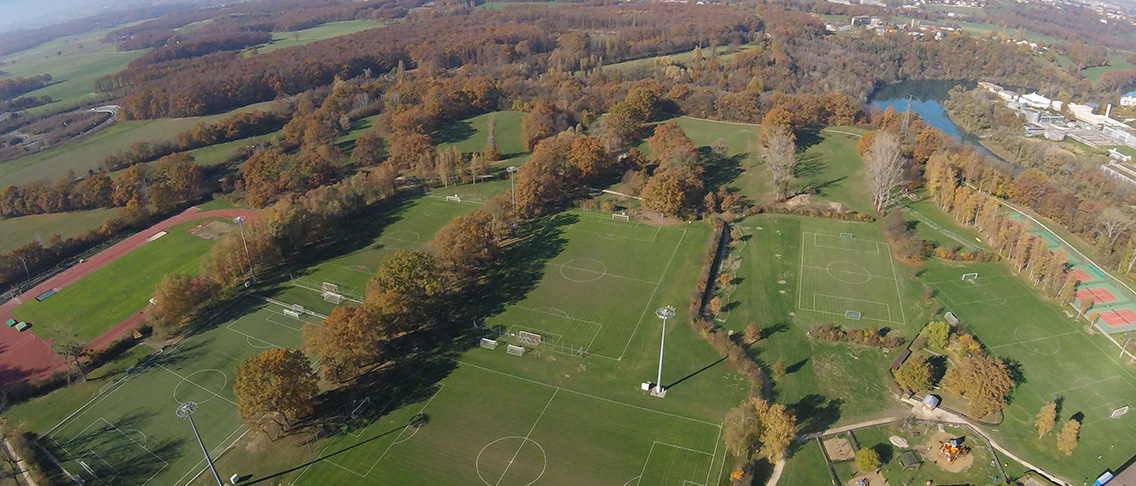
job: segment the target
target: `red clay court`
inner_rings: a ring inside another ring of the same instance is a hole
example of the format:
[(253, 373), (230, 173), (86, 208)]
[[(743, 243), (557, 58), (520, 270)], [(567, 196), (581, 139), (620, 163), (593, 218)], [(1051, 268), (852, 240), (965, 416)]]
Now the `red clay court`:
[(1136, 312), (1131, 309), (1122, 309), (1115, 311), (1104, 312), (1098, 315), (1100, 320), (1110, 327), (1119, 327), (1136, 324)]
[(1068, 275), (1073, 278), (1077, 281), (1089, 281), (1093, 279), (1086, 273), (1082, 270), (1078, 269), (1074, 269), (1070, 271), (1069, 270)]
[(1108, 290), (1104, 288), (1094, 288), (1092, 289), (1085, 289), (1076, 291), (1075, 296), (1078, 301), (1085, 297), (1091, 297), (1094, 304), (1101, 303), (1115, 302), (1119, 299)]
[[(11, 318), (11, 309), (50, 290), (60, 290), (146, 243), (155, 233), (180, 223), (197, 219), (215, 217), (230, 219), (241, 215), (250, 219), (258, 215), (257, 211), (245, 209), (226, 209), (201, 212), (196, 206), (160, 222), (147, 229), (128, 237), (86, 260), (54, 276), (15, 298), (0, 305), (0, 321)], [(16, 381), (30, 380), (35, 381), (45, 379), (53, 373), (67, 368), (67, 362), (52, 351), (49, 343), (38, 338), (34, 332), (36, 323), (32, 323), (32, 327), (23, 333), (6, 326), (0, 326), (0, 386)], [(139, 321), (137, 314), (88, 343), (88, 349), (100, 349), (110, 344)]]

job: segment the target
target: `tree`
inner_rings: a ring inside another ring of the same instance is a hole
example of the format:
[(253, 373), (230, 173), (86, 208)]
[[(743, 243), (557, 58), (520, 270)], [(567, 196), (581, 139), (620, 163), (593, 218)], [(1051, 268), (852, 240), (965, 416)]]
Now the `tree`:
[(951, 333), (951, 327), (949, 323), (942, 321), (935, 321), (928, 324), (922, 332), (926, 338), (928, 343), (940, 350), (946, 350), (949, 342), (949, 337)]
[(1055, 401), (1051, 401), (1042, 407), (1036, 417), (1035, 425), (1039, 434), (1039, 439), (1049, 432), (1054, 428), (1057, 415), (1057, 404)]
[(657, 173), (648, 180), (641, 193), (644, 203), (648, 208), (674, 216), (678, 216), (694, 206), (699, 198), (701, 182), (689, 168), (677, 168)]
[(933, 371), (931, 366), (927, 361), (923, 354), (919, 352), (915, 352), (895, 371), (895, 378), (897, 382), (903, 389), (912, 391), (916, 393), (924, 393), (929, 390), (933, 384)]
[(1125, 231), (1130, 227), (1132, 220), (1121, 210), (1113, 206), (1109, 206), (1100, 212), (1097, 218), (1098, 227), (1107, 235), (1110, 250), (1113, 247), (1117, 239)]
[(437, 256), (459, 275), (468, 275), (484, 268), (495, 259), (499, 251), (498, 233), (505, 231), (505, 228), (498, 228), (498, 222), (488, 212), (478, 209), (454, 219), (436, 233), (432, 242), (437, 252)]
[(762, 151), (767, 169), (770, 173), (775, 194), (776, 200), (784, 200), (788, 195), (789, 186), (794, 178), (794, 169), (797, 162), (795, 140), (793, 133), (786, 127), (781, 125), (772, 125), (764, 128), (762, 132), (763, 138)]
[(1057, 446), (1060, 451), (1065, 453), (1067, 456), (1071, 456), (1078, 444), (1080, 422), (1076, 420), (1068, 420), (1063, 426), (1057, 436)]
[(501, 154), (498, 143), (498, 126), (496, 113), (489, 113), (487, 121), (487, 140), (486, 145), (482, 152), (483, 156), (487, 162), (495, 162), (501, 159)]
[(971, 356), (965, 358), (947, 370), (941, 385), (948, 390), (969, 399), (968, 413), (972, 418), (980, 419), (1003, 408), (1006, 404), (1006, 395), (1014, 385), (1005, 363), (987, 356)]
[(709, 303), (709, 310), (711, 314), (715, 316), (719, 315), (722, 309), (722, 299), (718, 296), (714, 296)]
[(309, 414), (314, 410), (314, 399), (319, 393), (316, 375), (307, 356), (302, 351), (280, 348), (273, 348), (247, 358), (237, 366), (235, 383), (233, 389), (237, 401), (238, 413), (248, 424), (254, 424), (267, 413), (281, 413), (289, 429), (292, 422)]
[(80, 359), (86, 356), (87, 352), (87, 343), (79, 341), (75, 339), (68, 339), (64, 341), (55, 341), (51, 347), (54, 352), (64, 357), (72, 359), (73, 364), (80, 372), (85, 382), (87, 380), (87, 376), (81, 364)]
[(771, 463), (775, 463), (783, 458), (789, 445), (796, 434), (796, 417), (781, 404), (770, 404), (760, 398), (751, 398), (761, 425), (761, 431), (759, 435), (760, 447), (759, 454)]
[(386, 149), (385, 144), (380, 134), (377, 130), (370, 130), (360, 135), (355, 141), (355, 146), (353, 150), (352, 155), (355, 164), (361, 166), (369, 166), (377, 164), (383, 160), (386, 155)]
[(219, 290), (216, 283), (208, 279), (184, 274), (174, 273), (165, 275), (156, 287), (153, 294), (154, 308), (154, 315), (157, 326), (165, 335), (172, 335), (181, 330), (197, 313), (204, 304), (215, 298)]
[(903, 183), (905, 159), (903, 156), (899, 138), (891, 132), (881, 131), (876, 134), (871, 143), (870, 147), (863, 157), (864, 163), (864, 169), (868, 177), (871, 192), (874, 198), (876, 211), (881, 212), (890, 206), (895, 197), (895, 192)]
[(751, 323), (745, 328), (744, 333), (744, 338), (751, 346), (757, 344), (761, 340), (762, 334), (761, 328), (755, 323)]
[(875, 471), (879, 466), (880, 458), (878, 453), (873, 448), (864, 447), (855, 453), (855, 461), (861, 472), (868, 473)]
[(727, 451), (736, 457), (743, 457), (748, 459), (757, 446), (757, 438), (760, 431), (760, 422), (750, 401), (745, 401), (727, 413), (724, 423), (723, 437)]
[(553, 107), (541, 98), (538, 98), (529, 112), (523, 116), (521, 123), (522, 133), (525, 149), (532, 151), (540, 141), (556, 134), (556, 130)]
[(437, 257), (430, 253), (419, 250), (399, 250), (382, 261), (376, 275), (367, 285), (366, 306), (368, 310), (377, 308), (403, 330), (411, 330), (439, 310), (437, 305), (445, 289), (445, 283)]
[(339, 306), (334, 308), (328, 317), (319, 323), (314, 323), (303, 326), (304, 348), (306, 354), (321, 359), (320, 373), (326, 380), (337, 383), (343, 383), (363, 372), (381, 356), (384, 344), (389, 335), (386, 323), (381, 315), (354, 306)]
[(778, 380), (785, 375), (786, 371), (786, 366), (783, 357), (779, 357), (775, 363), (772, 368), (774, 375)]

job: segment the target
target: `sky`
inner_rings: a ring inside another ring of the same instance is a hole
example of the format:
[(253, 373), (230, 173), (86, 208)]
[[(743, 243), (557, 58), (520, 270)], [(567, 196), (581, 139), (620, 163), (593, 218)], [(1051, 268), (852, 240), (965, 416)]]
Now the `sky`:
[(165, 3), (161, 1), (143, 0), (0, 0), (0, 33), (8, 32), (13, 30), (35, 28), (64, 22), (78, 18), (116, 10), (121, 10), (142, 4)]

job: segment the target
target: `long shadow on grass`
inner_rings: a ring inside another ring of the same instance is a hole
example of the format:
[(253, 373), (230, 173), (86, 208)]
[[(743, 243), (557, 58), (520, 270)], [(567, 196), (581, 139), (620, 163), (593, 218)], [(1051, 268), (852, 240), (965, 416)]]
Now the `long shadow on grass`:
[[(153, 439), (149, 440), (139, 432), (148, 425), (154, 416), (144, 413), (133, 413), (110, 423), (94, 422), (79, 435), (65, 442), (57, 442), (53, 439), (44, 439), (40, 441), (42, 445), (63, 461), (71, 460), (82, 461), (99, 477), (114, 484), (142, 484), (165, 467), (165, 463), (156, 460), (155, 456), (167, 462), (175, 460), (183, 454), (183, 447), (189, 440), (185, 438), (159, 440)], [(184, 432), (187, 437), (191, 432), (187, 423)]]
[(744, 156), (741, 153), (733, 156), (719, 156), (713, 153), (709, 146), (698, 147), (698, 152), (704, 163), (704, 167), (703, 180), (705, 188), (709, 191), (716, 191), (718, 187), (729, 183), (736, 179), (742, 172), (741, 162)]
[(302, 275), (314, 271), (315, 266), (330, 259), (355, 252), (374, 245), (385, 229), (402, 218), (405, 213), (422, 195), (402, 193), (393, 200), (379, 203), (365, 211), (357, 220), (346, 223), (330, 237), (314, 247), (301, 252), (294, 260), (294, 268), (303, 270), (293, 270), (293, 274)]

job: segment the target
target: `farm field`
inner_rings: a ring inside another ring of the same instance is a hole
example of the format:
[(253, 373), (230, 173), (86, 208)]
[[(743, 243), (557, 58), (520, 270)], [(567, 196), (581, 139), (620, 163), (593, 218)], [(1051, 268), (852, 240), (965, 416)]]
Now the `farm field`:
[(145, 307), (153, 294), (154, 288), (164, 275), (171, 273), (196, 273), (201, 261), (212, 245), (211, 241), (187, 232), (205, 221), (195, 220), (168, 228), (166, 235), (147, 243), (61, 290), (55, 295), (43, 301), (28, 301), (13, 309), (13, 314), (17, 319), (34, 323), (36, 335), (44, 339), (67, 339), (73, 337), (81, 341), (89, 341)]
[[(1136, 403), (1136, 379), (1130, 367), (1118, 358), (1115, 346), (1100, 335), (1087, 335), (1084, 323), (1072, 320), (1073, 310), (1039, 299), (1031, 288), (1001, 264), (957, 266), (933, 261), (922, 277), (936, 292), (945, 309), (955, 313), (993, 355), (1020, 366), (1022, 381), (1013, 392), (1011, 403), (1004, 411), (1005, 419), (992, 435), (1003, 444), (1011, 444), (1015, 452), (1031, 462), (1047, 464), (1056, 473), (1072, 479), (1097, 475), (1101, 462), (1089, 459), (1100, 455), (1104, 464), (1123, 464), (1132, 452), (1115, 446), (1136, 432), (1136, 418), (1125, 415), (1115, 419), (1110, 418), (1114, 410)], [(1047, 401), (1058, 400), (1060, 404), (1058, 427), (1072, 416), (1082, 421), (1079, 446), (1070, 458), (1057, 451), (1053, 432), (1039, 440), (1033, 424), (1038, 411)], [(977, 271), (980, 277), (972, 283), (960, 281), (960, 275)]]
[(272, 40), (267, 44), (256, 47), (260, 53), (267, 53), (277, 50), (358, 32), (386, 25), (385, 23), (371, 20), (353, 20), (347, 21), (326, 23), (309, 29), (287, 32), (272, 32)]
[(25, 245), (34, 240), (48, 246), (49, 239), (54, 235), (58, 234), (64, 239), (71, 238), (101, 226), (104, 221), (117, 214), (118, 209), (98, 209), (96, 210), (25, 216), (0, 220), (0, 253), (6, 253)]
[(139, 141), (152, 142), (172, 140), (176, 134), (187, 129), (200, 122), (211, 123), (234, 113), (266, 108), (269, 102), (246, 106), (226, 113), (201, 117), (176, 118), (140, 121), (119, 121), (87, 137), (0, 165), (0, 185), (18, 185), (39, 180), (54, 180), (67, 175), (69, 171), (81, 174), (102, 169), (107, 156), (126, 150), (134, 143)]
[(61, 38), (27, 50), (0, 57), (6, 73), (0, 79), (15, 77), (27, 77), (48, 74), (52, 75), (52, 84), (22, 96), (50, 96), (54, 102), (25, 110), (30, 114), (58, 111), (95, 98), (94, 84), (97, 79), (124, 69), (130, 61), (142, 55), (145, 51), (117, 52), (114, 45), (103, 43), (102, 39), (108, 31), (101, 30), (93, 32)]

